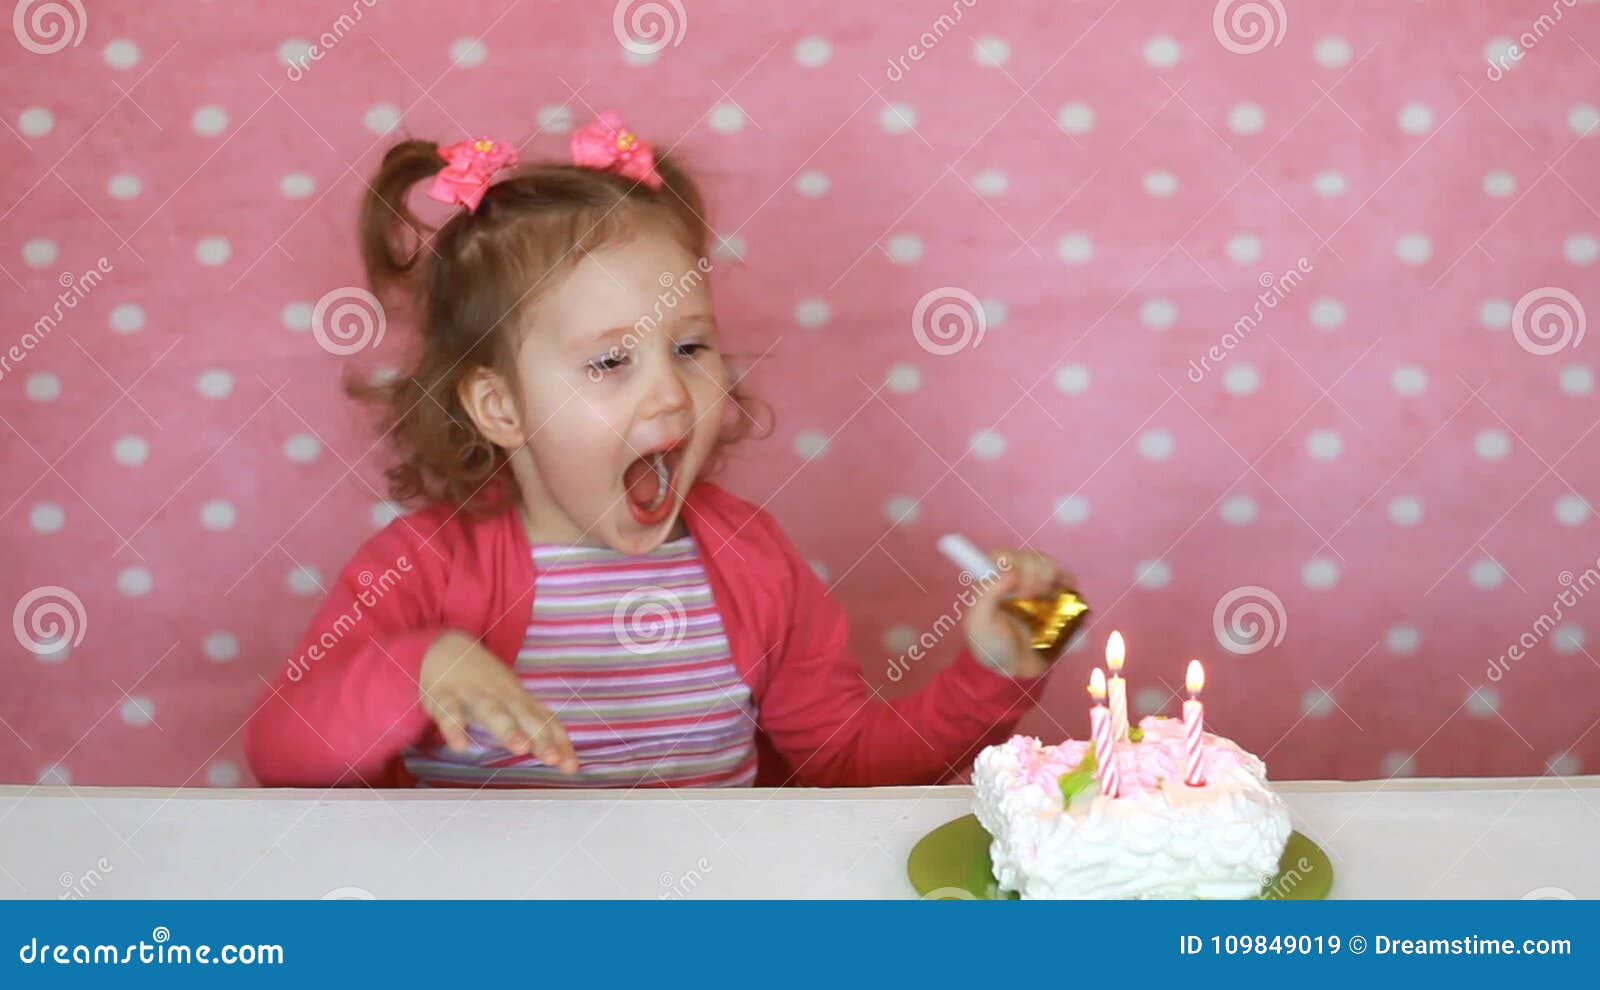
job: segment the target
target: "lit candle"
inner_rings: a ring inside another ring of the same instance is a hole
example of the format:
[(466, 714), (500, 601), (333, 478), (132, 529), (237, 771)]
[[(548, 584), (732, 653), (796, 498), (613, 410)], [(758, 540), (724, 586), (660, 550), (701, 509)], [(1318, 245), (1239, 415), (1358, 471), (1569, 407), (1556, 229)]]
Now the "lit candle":
[(1197, 697), (1204, 685), (1204, 671), (1199, 660), (1190, 660), (1186, 674), (1186, 684), (1190, 697), (1183, 705), (1183, 716), (1185, 732), (1185, 760), (1186, 766), (1185, 783), (1190, 786), (1204, 786), (1206, 783), (1202, 761), (1203, 706)]
[(1115, 744), (1111, 727), (1110, 713), (1104, 703), (1106, 696), (1106, 680), (1101, 668), (1093, 668), (1088, 690), (1095, 703), (1091, 709), (1091, 736), (1095, 754), (1100, 794), (1114, 798), (1120, 795), (1120, 772), (1115, 759)]
[(1111, 674), (1108, 684), (1112, 734), (1119, 743), (1128, 739), (1129, 725), (1127, 707), (1126, 682), (1121, 675), (1126, 653), (1125, 642), (1119, 631), (1113, 631), (1109, 636), (1106, 647), (1106, 662)]

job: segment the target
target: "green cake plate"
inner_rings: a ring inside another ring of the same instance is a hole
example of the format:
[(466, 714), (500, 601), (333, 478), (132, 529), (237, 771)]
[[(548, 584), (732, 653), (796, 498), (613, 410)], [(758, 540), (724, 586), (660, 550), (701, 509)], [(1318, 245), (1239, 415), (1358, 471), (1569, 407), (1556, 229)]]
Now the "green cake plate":
[[(1017, 899), (1016, 892), (1000, 890), (994, 877), (989, 852), (991, 837), (974, 815), (968, 814), (939, 826), (919, 840), (908, 857), (907, 870), (913, 887), (923, 899), (969, 899), (986, 900)], [(1256, 895), (1260, 899), (1285, 900), (1322, 900), (1328, 896), (1333, 884), (1333, 866), (1325, 851), (1297, 830), (1289, 838), (1279, 864), (1279, 873)]]

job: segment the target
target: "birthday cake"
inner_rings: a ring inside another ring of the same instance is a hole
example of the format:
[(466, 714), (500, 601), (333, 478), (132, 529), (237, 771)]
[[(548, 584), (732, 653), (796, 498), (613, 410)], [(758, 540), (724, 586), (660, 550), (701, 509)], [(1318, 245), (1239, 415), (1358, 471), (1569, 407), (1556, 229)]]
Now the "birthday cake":
[[(1246, 898), (1256, 896), (1275, 873), (1292, 828), (1283, 800), (1269, 787), (1263, 762), (1230, 740), (1207, 733), (1188, 740), (1183, 719), (1147, 717), (1114, 746), (1105, 747), (1118, 779), (1107, 794), (1094, 742), (1070, 740), (1051, 746), (1021, 734), (979, 753), (973, 774), (975, 815), (992, 838), (990, 854), (994, 876), (1002, 889), (1039, 899), (1124, 898)], [(1185, 756), (1198, 742), (1198, 762)]]

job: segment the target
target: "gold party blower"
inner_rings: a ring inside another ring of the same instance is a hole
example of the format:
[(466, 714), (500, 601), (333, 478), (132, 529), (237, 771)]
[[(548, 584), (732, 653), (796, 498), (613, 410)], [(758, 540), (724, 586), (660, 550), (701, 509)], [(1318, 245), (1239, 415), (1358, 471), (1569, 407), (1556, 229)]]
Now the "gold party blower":
[[(999, 604), (1002, 609), (1025, 622), (1030, 630), (1030, 646), (1050, 663), (1056, 659), (1089, 611), (1089, 607), (1076, 590), (1063, 590), (1043, 596), (1005, 599)], [(982, 583), (997, 576), (999, 571), (994, 562), (966, 538), (958, 534), (947, 534), (938, 541), (939, 550), (959, 567), (970, 573), (973, 583)]]

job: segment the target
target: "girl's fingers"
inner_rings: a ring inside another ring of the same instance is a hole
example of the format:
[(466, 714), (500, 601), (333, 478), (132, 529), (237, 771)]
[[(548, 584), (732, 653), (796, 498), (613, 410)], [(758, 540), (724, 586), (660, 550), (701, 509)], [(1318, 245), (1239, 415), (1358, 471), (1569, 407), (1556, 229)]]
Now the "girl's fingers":
[(448, 746), (455, 751), (463, 751), (469, 747), (470, 740), (466, 730), (467, 712), (465, 704), (458, 698), (451, 696), (433, 697), (429, 699), (430, 712)]
[(512, 752), (526, 752), (527, 741), (510, 709), (500, 700), (492, 698), (484, 698), (476, 701), (473, 707), (473, 720), (487, 730), (503, 745)]
[(544, 763), (571, 773), (577, 770), (577, 759), (575, 750), (562, 724), (549, 709), (531, 697), (524, 695), (516, 710), (520, 723), (529, 736), (531, 752)]

